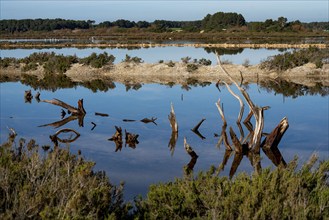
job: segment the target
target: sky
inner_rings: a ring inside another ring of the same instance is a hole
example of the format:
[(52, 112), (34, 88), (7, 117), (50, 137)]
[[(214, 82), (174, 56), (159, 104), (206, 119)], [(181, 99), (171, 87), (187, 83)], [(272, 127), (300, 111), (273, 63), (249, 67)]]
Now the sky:
[(242, 0), (209, 0), (199, 1), (195, 0), (191, 1), (169, 0), (170, 1), (150, 0), (145, 1), (131, 0), (123, 0), (119, 1), (105, 0), (86, 0), (82, 1), (78, 0), (59, 0), (55, 1), (41, 0), (0, 0), (0, 19), (55, 18), (59, 18), (79, 20), (94, 20), (98, 23), (104, 21), (114, 21), (118, 19), (125, 19), (133, 21), (145, 20), (151, 22), (158, 19), (183, 21), (200, 20), (204, 18), (207, 14), (212, 14), (219, 11), (226, 12), (236, 12), (242, 14), (247, 22), (254, 21), (264, 21), (267, 19), (276, 19), (281, 16), (285, 17), (290, 21), (299, 20), (303, 22), (322, 21), (329, 21), (329, 0), (324, 0), (318, 1), (314, 0), (310, 1), (305, 1), (291, 0), (293, 1), (279, 0), (274, 1), (266, 0), (258, 0), (254, 1)]

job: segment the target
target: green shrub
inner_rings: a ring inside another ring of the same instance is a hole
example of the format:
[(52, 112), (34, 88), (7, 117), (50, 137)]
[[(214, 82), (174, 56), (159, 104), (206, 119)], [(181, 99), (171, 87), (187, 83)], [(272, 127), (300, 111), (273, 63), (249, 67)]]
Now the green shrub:
[(241, 172), (236, 178), (231, 181), (226, 177), (219, 177), (214, 175), (215, 170), (214, 168), (207, 172), (201, 172), (195, 178), (188, 176), (178, 179), (173, 182), (151, 185), (149, 191), (145, 200), (141, 199), (136, 201), (137, 213), (141, 218), (150, 219), (243, 219), (325, 219), (329, 218), (329, 190), (328, 183), (329, 159), (320, 163), (316, 169), (314, 166), (318, 158), (313, 157), (298, 171), (296, 158), (288, 164), (287, 168), (277, 168), (272, 171), (268, 168), (263, 170), (259, 175), (255, 174), (251, 176)]
[(125, 62), (130, 63), (134, 63), (138, 64), (143, 62), (144, 61), (140, 58), (136, 56), (134, 57), (132, 57), (127, 54), (126, 55), (126, 56), (124, 60), (122, 61)]
[(189, 63), (190, 59), (191, 61), (191, 57), (187, 57), (189, 56), (181, 58), (181, 61), (186, 64)]
[(45, 73), (64, 73), (68, 70), (69, 70), (72, 64), (78, 62), (77, 57), (73, 56), (56, 55), (44, 63), (44, 65), (43, 65)]
[(175, 63), (171, 60), (167, 63), (166, 63), (168, 67), (174, 67), (175, 65)]
[(250, 66), (250, 60), (249, 59), (245, 59), (243, 63), (242, 64), (243, 66), (247, 68), (248, 67)]
[(89, 65), (95, 68), (100, 68), (108, 64), (111, 65), (114, 63), (115, 59), (116, 58), (112, 55), (108, 55), (105, 51), (104, 53), (100, 54), (93, 53), (89, 56), (82, 59), (78, 62), (84, 64)]
[[(14, 143), (15, 135), (11, 135), (7, 143), (1, 144), (0, 149), (0, 219), (24, 219), (26, 218), (35, 219), (103, 219), (109, 216), (113, 218), (119, 219), (127, 215), (130, 205), (123, 203), (123, 184), (117, 187), (111, 184), (104, 172), (94, 172), (93, 168), (96, 163), (84, 160), (82, 156), (77, 156), (70, 153), (68, 149), (63, 149), (56, 147), (42, 153), (37, 151), (42, 149), (32, 140), (27, 144), (21, 139), (17, 148)], [(44, 150), (49, 147), (43, 147)]]
[(13, 58), (1, 58), (0, 56), (0, 68), (4, 68), (8, 67), (12, 64), (16, 64), (18, 61), (17, 59)]
[(197, 70), (198, 69), (198, 65), (193, 63), (189, 63), (188, 65), (187, 63), (186, 70), (189, 72), (193, 72)]
[(265, 69), (271, 70), (282, 71), (303, 65), (310, 62), (315, 63), (315, 64), (317, 68), (321, 68), (323, 64), (322, 59), (324, 59), (328, 57), (328, 55), (329, 49), (322, 49), (311, 47), (307, 49), (297, 50), (296, 50), (292, 52), (288, 52), (271, 57), (268, 58), (260, 64), (260, 68)]
[(25, 64), (22, 69), (22, 71), (27, 72), (25, 71), (36, 70), (38, 66), (38, 64), (34, 62), (30, 62), (32, 63)]
[(211, 63), (211, 60), (203, 58), (199, 59), (198, 63), (201, 65), (207, 66), (211, 65), (212, 61)]

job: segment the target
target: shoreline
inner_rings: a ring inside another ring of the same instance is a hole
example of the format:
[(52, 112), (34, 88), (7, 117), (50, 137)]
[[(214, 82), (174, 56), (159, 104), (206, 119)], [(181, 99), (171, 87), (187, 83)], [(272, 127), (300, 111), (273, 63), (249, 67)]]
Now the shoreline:
[[(74, 64), (64, 74), (74, 82), (86, 82), (94, 80), (109, 80), (120, 83), (137, 83), (146, 84), (150, 83), (169, 84), (178, 84), (185, 85), (190, 81), (215, 83), (219, 80), (229, 82), (227, 76), (220, 71), (218, 65), (210, 66), (201, 66), (196, 70), (192, 72), (187, 72), (187, 65), (180, 62), (176, 62), (174, 67), (170, 67), (163, 63), (139, 63), (141, 64), (123, 62), (109, 66), (105, 66), (99, 69), (81, 64)], [(259, 65), (254, 65), (247, 67), (235, 64), (223, 64), (224, 67), (238, 83), (243, 76), (243, 83), (256, 83), (264, 81), (272, 81), (278, 79), (283, 79), (290, 82), (311, 87), (315, 86), (319, 83), (324, 86), (329, 86), (329, 64), (324, 64), (322, 68), (316, 68), (315, 64), (309, 63), (302, 66), (298, 67), (282, 72), (270, 71), (259, 68)], [(23, 79), (24, 74), (37, 76), (41, 80), (44, 75), (43, 67), (39, 66), (37, 70), (28, 71), (26, 72), (22, 71), (23, 64), (18, 67), (11, 66), (1, 69), (1, 81), (13, 79)]]
[(319, 43), (314, 43), (302, 44), (298, 43), (294, 44), (284, 43), (272, 43), (274, 44), (268, 43), (170, 43), (166, 44), (160, 43), (35, 43), (25, 44), (17, 43), (19, 44), (11, 43), (0, 43), (0, 49), (7, 49), (30, 48), (45, 48), (49, 47), (53, 48), (62, 47), (66, 48), (69, 47), (74, 47), (78, 48), (89, 47), (94, 48), (92, 47), (111, 48), (129, 48), (138, 47), (142, 48), (163, 47), (184, 47), (207, 48), (253, 48), (258, 49), (262, 48), (277, 49), (290, 49), (288, 48), (303, 49), (313, 47), (322, 49), (329, 48), (329, 44)]

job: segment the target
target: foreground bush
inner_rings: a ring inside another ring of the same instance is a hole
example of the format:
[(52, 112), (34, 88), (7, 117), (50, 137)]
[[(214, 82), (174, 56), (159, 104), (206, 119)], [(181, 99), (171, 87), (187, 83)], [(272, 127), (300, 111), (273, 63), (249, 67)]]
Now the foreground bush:
[(201, 173), (194, 179), (190, 177), (174, 180), (176, 181), (164, 184), (152, 185), (146, 199), (137, 201), (138, 212), (139, 218), (152, 219), (191, 219), (195, 218), (210, 219), (329, 219), (329, 192), (328, 181), (329, 161), (321, 162), (315, 170), (314, 167), (317, 159), (314, 157), (298, 171), (296, 170), (297, 164), (297, 158), (288, 164), (287, 168), (278, 168), (273, 171), (266, 169), (259, 175), (250, 176), (246, 174), (241, 173), (232, 181), (225, 177), (218, 177), (213, 175), (214, 169), (206, 173)]
[[(55, 148), (47, 153), (37, 152), (42, 149), (32, 140), (26, 145), (21, 139), (18, 148), (14, 147), (13, 136), (8, 142), (0, 146), (0, 219), (24, 219), (28, 218), (35, 219), (96, 219), (108, 217), (113, 218), (120, 218), (126, 216), (129, 209), (129, 204), (125, 205), (123, 202), (123, 185), (117, 187), (111, 184), (104, 172), (95, 172), (92, 170), (95, 163), (86, 161), (80, 156), (73, 155), (66, 149)], [(43, 146), (44, 150), (49, 147)]]
[(193, 173), (172, 182), (152, 185), (145, 199), (136, 199), (136, 207), (134, 213), (130, 212), (131, 204), (123, 202), (123, 184), (118, 187), (111, 184), (104, 172), (94, 172), (92, 169), (95, 164), (84, 160), (80, 155), (72, 155), (68, 149), (55, 148), (48, 150), (49, 146), (40, 147), (32, 140), (26, 144), (22, 138), (15, 147), (15, 135), (11, 135), (7, 143), (0, 145), (0, 219), (111, 219), (329, 219), (329, 213), (329, 160), (318, 162), (314, 155), (309, 162), (303, 165), (301, 169), (297, 169), (297, 158), (290, 162), (286, 168), (280, 167), (272, 171), (268, 168), (263, 170), (259, 175), (255, 174), (251, 176), (244, 173), (239, 174), (232, 180), (214, 175), (216, 169), (212, 168), (207, 172), (201, 172), (194, 178)]

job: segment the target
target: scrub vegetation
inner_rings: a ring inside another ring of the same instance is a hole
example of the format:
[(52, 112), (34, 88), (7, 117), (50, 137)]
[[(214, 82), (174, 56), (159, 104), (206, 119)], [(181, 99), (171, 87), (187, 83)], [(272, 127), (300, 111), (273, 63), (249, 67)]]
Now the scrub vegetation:
[(214, 166), (208, 172), (201, 172), (194, 176), (193, 172), (172, 182), (151, 185), (145, 198), (136, 197), (134, 210), (131, 203), (123, 201), (123, 183), (119, 186), (114, 186), (104, 172), (93, 170), (95, 163), (90, 161), (86, 161), (81, 154), (75, 155), (71, 153), (68, 148), (45, 146), (40, 147), (34, 140), (26, 141), (22, 139), (16, 142), (16, 134), (11, 134), (7, 142), (0, 145), (0, 219), (20, 218), (47, 219), (53, 218), (76, 219), (202, 219), (323, 219), (329, 218), (329, 188), (328, 184), (329, 160), (319, 162), (315, 154), (302, 167), (298, 168), (298, 158), (293, 159), (286, 167), (279, 167), (272, 170), (268, 167), (258, 174), (249, 175), (245, 173), (241, 173), (231, 180), (226, 177), (216, 176)]
[(262, 62), (260, 67), (264, 69), (274, 70), (278, 71), (282, 71), (296, 67), (301, 66), (310, 62), (315, 64), (317, 68), (322, 68), (323, 64), (325, 63), (329, 63), (328, 56), (329, 49), (325, 49), (321, 50), (318, 48), (311, 47), (311, 48), (299, 50), (296, 50), (292, 52), (288, 52), (270, 57), (266, 60)]
[(3, 143), (0, 148), (0, 218), (3, 219), (75, 219), (97, 219), (107, 217), (117, 219), (127, 216), (131, 204), (123, 202), (123, 185), (117, 186), (111, 184), (109, 178), (101, 171), (97, 172), (93, 171), (95, 163), (90, 161), (86, 161), (81, 155), (74, 155), (67, 149), (57, 147), (43, 146), (39, 146), (33, 139), (27, 142), (23, 139), (19, 140), (16, 147), (15, 134), (11, 134), (7, 143)]

